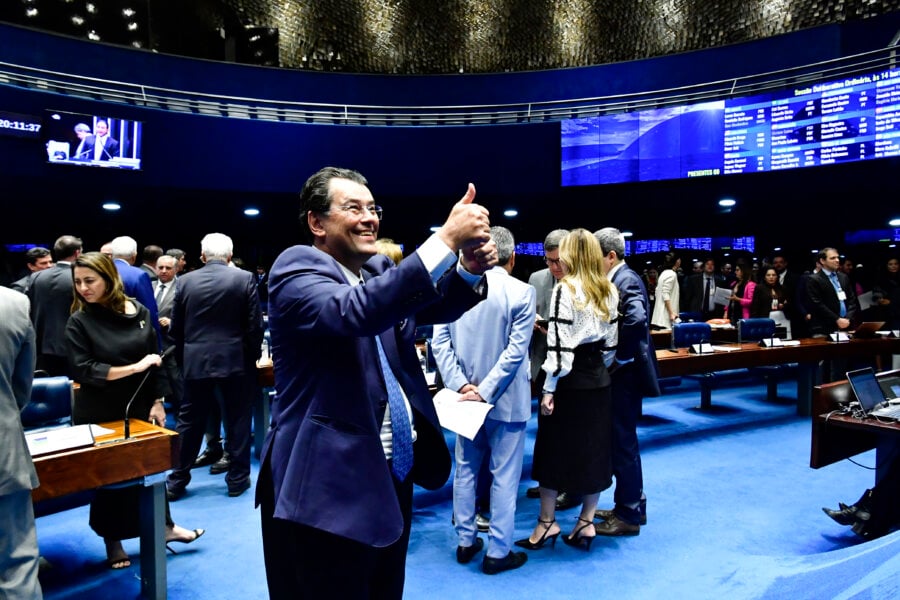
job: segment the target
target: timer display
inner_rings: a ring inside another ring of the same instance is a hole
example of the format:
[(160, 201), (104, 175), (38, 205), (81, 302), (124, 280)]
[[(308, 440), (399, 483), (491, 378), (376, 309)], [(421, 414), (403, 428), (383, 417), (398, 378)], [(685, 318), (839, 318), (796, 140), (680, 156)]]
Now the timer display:
[(9, 112), (0, 110), (0, 135), (27, 138), (39, 138), (42, 125), (42, 119), (38, 116)]

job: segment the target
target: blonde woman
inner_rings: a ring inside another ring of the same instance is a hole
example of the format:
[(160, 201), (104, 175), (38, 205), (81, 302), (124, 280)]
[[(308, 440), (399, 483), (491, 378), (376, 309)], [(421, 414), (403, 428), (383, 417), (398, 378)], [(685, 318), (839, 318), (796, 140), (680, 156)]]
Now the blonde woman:
[(541, 400), (532, 477), (539, 482), (541, 509), (537, 524), (530, 537), (515, 543), (521, 547), (538, 550), (548, 541), (554, 544), (562, 529), (555, 519), (557, 491), (562, 490), (582, 498), (581, 512), (570, 534), (563, 538), (566, 544), (589, 550), (595, 535), (593, 520), (599, 494), (612, 484), (611, 451), (611, 411), (610, 378), (606, 368), (613, 363), (617, 341), (618, 292), (604, 273), (601, 249), (595, 237), (585, 229), (575, 229), (562, 239), (559, 250), (563, 276), (552, 292), (548, 331), (548, 353), (542, 369), (547, 373)]

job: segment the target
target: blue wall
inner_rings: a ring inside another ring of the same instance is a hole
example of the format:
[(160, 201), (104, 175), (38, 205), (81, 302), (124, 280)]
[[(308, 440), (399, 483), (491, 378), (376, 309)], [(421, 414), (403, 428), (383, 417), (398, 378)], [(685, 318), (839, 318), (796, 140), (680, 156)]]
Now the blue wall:
[[(376, 197), (400, 201), (390, 215), (433, 222), (445, 212), (447, 199), (457, 199), (468, 181), (476, 182), (481, 199), (493, 199), (495, 209), (512, 203), (531, 208), (533, 231), (574, 224), (557, 218), (561, 201), (592, 217), (612, 203), (623, 226), (667, 210), (675, 198), (686, 221), (690, 222), (689, 204), (737, 187), (746, 192), (767, 182), (782, 189), (796, 185), (778, 176), (722, 177), (700, 182), (667, 182), (663, 185), (605, 186), (601, 189), (563, 190), (559, 187), (559, 123), (445, 127), (365, 127), (266, 122), (170, 112), (115, 103), (110, 104), (0, 85), (0, 109), (40, 115), (46, 109), (110, 115), (144, 121), (143, 172), (120, 172), (48, 164), (40, 141), (0, 138), (0, 168), (8, 198), (39, 197), (55, 206), (63, 198), (81, 203), (110, 196), (159, 199), (192, 191), (245, 197), (295, 194), (309, 174), (327, 163), (356, 168), (368, 177)], [(0, 25), (0, 61), (62, 72), (189, 91), (310, 102), (389, 105), (473, 105), (566, 99), (642, 91), (706, 82), (815, 62), (886, 45), (900, 18), (893, 14), (879, 19), (816, 28), (745, 44), (666, 57), (585, 68), (510, 74), (429, 76), (376, 76), (292, 71), (195, 60), (109, 46)], [(18, 203), (0, 231), (7, 238), (13, 225), (27, 221), (28, 206)], [(751, 233), (738, 222), (727, 224), (736, 235)], [(678, 225), (669, 219), (660, 224), (669, 233)], [(792, 194), (800, 208), (806, 198)], [(209, 197), (197, 201), (201, 211)], [(181, 202), (179, 211), (194, 210)]]

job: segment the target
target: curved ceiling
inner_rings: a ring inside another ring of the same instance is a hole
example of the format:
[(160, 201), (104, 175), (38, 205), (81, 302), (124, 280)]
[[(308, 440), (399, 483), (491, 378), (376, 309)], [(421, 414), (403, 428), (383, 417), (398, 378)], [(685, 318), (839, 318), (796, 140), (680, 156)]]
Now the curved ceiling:
[(712, 2), (708, 0), (340, 0), (193, 0), (184, 3), (167, 0), (8, 0), (0, 5), (0, 20), (99, 41), (135, 46), (172, 54), (299, 69), (388, 74), (481, 73), (575, 67), (658, 56), (754, 40), (814, 26), (864, 19), (900, 9), (900, 0), (750, 0), (739, 2)]

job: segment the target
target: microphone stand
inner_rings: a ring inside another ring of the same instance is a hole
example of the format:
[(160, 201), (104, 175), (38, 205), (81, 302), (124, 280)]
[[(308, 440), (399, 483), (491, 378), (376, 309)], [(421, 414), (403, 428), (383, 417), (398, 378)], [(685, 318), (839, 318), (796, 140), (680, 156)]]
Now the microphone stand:
[[(145, 372), (144, 376), (126, 405), (124, 417), (124, 439), (129, 439), (130, 435), (130, 431), (129, 412), (132, 404), (145, 383), (151, 371), (149, 367)], [(161, 359), (165, 360), (166, 357), (174, 351), (174, 346), (171, 346), (160, 353)]]
[(150, 369), (148, 368), (138, 387), (136, 389), (133, 395), (126, 405), (124, 419), (124, 439), (129, 439), (130, 435), (129, 411), (131, 406), (147, 379), (150, 373)]

